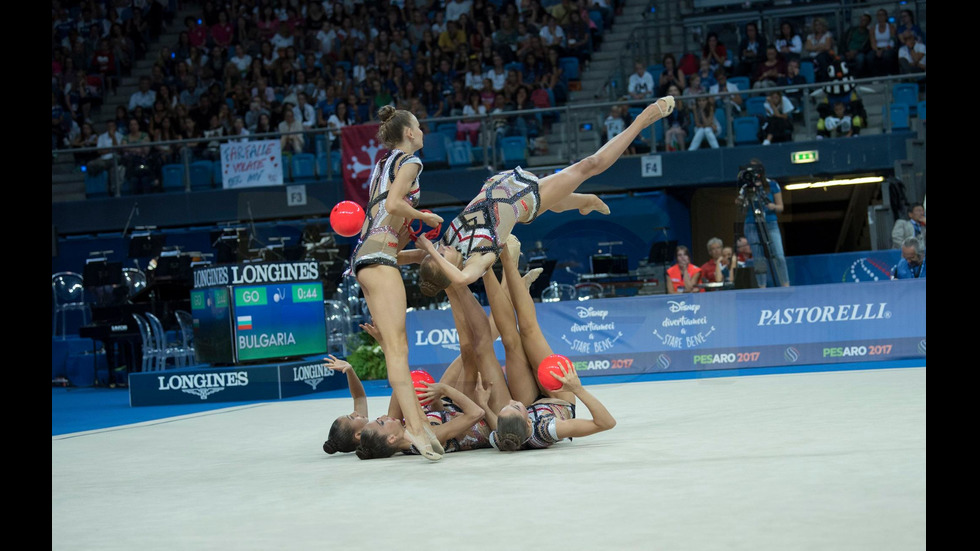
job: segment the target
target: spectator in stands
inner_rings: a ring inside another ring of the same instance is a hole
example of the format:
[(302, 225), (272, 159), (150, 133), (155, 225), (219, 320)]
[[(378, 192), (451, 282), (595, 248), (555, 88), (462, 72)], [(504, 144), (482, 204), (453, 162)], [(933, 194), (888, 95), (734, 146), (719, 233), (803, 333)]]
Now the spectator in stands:
[(124, 136), (126, 132), (125, 129), (128, 129), (128, 125), (130, 117), (130, 114), (125, 105), (117, 105), (115, 112), (115, 122), (117, 131)]
[(255, 24), (258, 32), (258, 39), (262, 41), (270, 40), (279, 30), (280, 20), (275, 14), (273, 5), (270, 3), (263, 3)]
[(700, 267), (701, 275), (701, 283), (712, 283), (710, 282), (720, 283), (724, 281), (724, 263), (721, 261), (723, 253), (723, 241), (717, 237), (712, 237), (707, 242), (707, 251), (710, 259)]
[(445, 102), (445, 98), (440, 91), (436, 89), (435, 85), (431, 79), (426, 79), (423, 83), (422, 91), (419, 98), (429, 117), (437, 117), (441, 116)]
[(670, 84), (663, 94), (675, 97), (675, 108), (672, 113), (666, 117), (664, 123), (666, 126), (664, 137), (666, 151), (670, 152), (675, 151), (684, 151), (686, 148), (686, 141), (689, 134), (693, 116), (691, 111), (688, 107), (687, 103), (682, 100), (679, 88), (676, 84)]
[[(494, 109), (496, 97), (499, 92), (495, 92), (492, 87), (492, 82), (490, 79), (484, 78), (479, 91), (482, 104), (489, 110)], [(510, 70), (508, 73), (508, 78), (505, 85), (505, 89), (509, 86), (512, 81), (521, 84), (517, 70)]]
[(899, 22), (896, 28), (896, 35), (898, 39), (904, 43), (904, 36), (909, 33), (915, 35), (919, 42), (924, 42), (925, 38), (921, 29), (914, 21), (914, 17), (912, 11), (909, 9), (903, 9), (900, 11)]
[(479, 93), (475, 91), (470, 91), (467, 96), (467, 102), (463, 107), (463, 114), (471, 118), (464, 119), (457, 121), (456, 141), (460, 141), (468, 139), (473, 146), (479, 145), (479, 137), (482, 124), (479, 116), (486, 115), (488, 111), (486, 107), (481, 101)]
[(250, 133), (246, 126), (244, 119), (240, 116), (236, 116), (234, 119), (232, 129), (229, 134), (229, 142), (247, 142)]
[[(252, 97), (257, 98), (261, 103), (263, 107), (271, 111), (276, 100), (275, 90), (269, 83), (268, 79), (264, 77), (259, 77), (251, 91)], [(187, 103), (182, 100), (182, 103)]]
[(504, 61), (502, 56), (498, 54), (495, 54), (493, 60), (493, 66), (485, 73), (484, 77), (490, 80), (494, 91), (497, 92), (502, 91), (506, 82), (507, 76), (507, 72), (504, 66)]
[(440, 50), (444, 55), (452, 56), (460, 45), (466, 47), (468, 44), (466, 33), (459, 26), (458, 21), (447, 21), (446, 26), (446, 30), (439, 34), (437, 43)]
[(146, 109), (152, 109), (156, 98), (156, 93), (150, 87), (150, 76), (143, 76), (139, 78), (138, 89), (131, 94), (128, 104), (128, 108), (131, 112), (138, 106), (142, 106)]
[[(806, 79), (800, 73), (800, 61), (797, 59), (792, 59), (787, 62), (786, 69), (786, 75), (777, 80), (776, 85), (781, 87), (795, 85), (806, 85)], [(791, 88), (784, 91), (784, 97), (788, 98), (794, 105), (794, 113), (802, 113), (803, 90), (798, 88)]]
[(871, 64), (871, 71), (873, 76), (883, 76), (897, 73), (897, 35), (895, 25), (888, 21), (888, 11), (882, 8), (876, 11), (876, 22), (872, 28), (871, 47), (874, 53)]
[(916, 34), (910, 31), (903, 34), (903, 44), (898, 52), (899, 72), (902, 74), (926, 72), (926, 45), (920, 41)]
[(706, 58), (701, 58), (699, 61), (699, 69), (695, 74), (700, 77), (702, 86), (706, 91), (710, 90), (711, 86), (717, 83), (714, 75), (714, 71), (710, 68), (710, 60)]
[(712, 75), (717, 75), (717, 69), (723, 69), (727, 73), (731, 65), (731, 61), (728, 57), (727, 48), (719, 39), (717, 33), (712, 31), (708, 33), (702, 48), (701, 58), (707, 61)]
[(779, 54), (775, 45), (768, 45), (765, 51), (765, 59), (757, 65), (756, 70), (752, 78), (753, 82), (752, 89), (768, 88), (776, 86), (779, 79), (786, 75), (786, 63)]
[(310, 103), (308, 95), (304, 92), (297, 92), (295, 95), (297, 102), (294, 108), (294, 117), (301, 122), (302, 126), (306, 129), (311, 129), (317, 127), (317, 115), (315, 107)]
[(668, 294), (673, 294), (697, 292), (703, 291), (698, 285), (700, 281), (702, 273), (700, 268), (691, 263), (688, 247), (682, 245), (678, 245), (675, 252), (676, 257), (675, 264), (667, 269), (667, 276), (668, 280), (667, 289)]
[(859, 114), (852, 112), (850, 102), (838, 101), (833, 104), (832, 112), (819, 119), (817, 125), (817, 139), (836, 137), (849, 137), (859, 135), (861, 129), (865, 124), (863, 119)]
[(305, 146), (305, 134), (302, 133), (303, 127), (302, 123), (296, 119), (292, 104), (283, 104), (283, 119), (278, 126), (278, 131), (283, 134), (280, 139), (281, 147), (283, 155), (298, 153), (303, 153)]
[(752, 248), (747, 238), (744, 236), (738, 236), (736, 240), (736, 250), (737, 254), (736, 259), (736, 264), (738, 268), (744, 268), (751, 265), (753, 258)]
[[(727, 80), (727, 73), (724, 68), (720, 68), (715, 71), (716, 84), (712, 85), (709, 89), (709, 94), (721, 94), (727, 92), (736, 92), (740, 91), (737, 85)], [(726, 96), (717, 96), (715, 104), (720, 107), (723, 107), (730, 104), (733, 113), (737, 113), (741, 112), (743, 101), (741, 94), (731, 94)]]
[(136, 54), (135, 48), (129, 37), (124, 34), (122, 26), (117, 23), (113, 23), (110, 28), (108, 39), (118, 66), (119, 74), (129, 76), (131, 73)]
[(118, 79), (119, 75), (113, 51), (108, 40), (104, 38), (99, 40), (98, 46), (94, 51), (89, 62), (89, 73), (97, 73), (102, 79), (109, 93), (114, 95), (118, 86)]
[(774, 38), (774, 44), (782, 57), (788, 62), (792, 60), (799, 60), (803, 50), (803, 42), (800, 36), (796, 31), (793, 25), (788, 21), (783, 21), (780, 26), (779, 34)]
[(762, 121), (760, 129), (760, 138), (762, 138), (762, 145), (792, 141), (793, 125), (791, 117), (794, 107), (792, 103), (784, 97), (780, 90), (771, 90), (768, 95), (764, 105), (766, 114)]
[(500, 19), (500, 26), (492, 35), (492, 43), (495, 52), (502, 55), (513, 56), (517, 48), (520, 38), (517, 28), (517, 22), (515, 18), (511, 16), (503, 15)]
[(227, 133), (226, 129), (222, 122), (220, 114), (215, 113), (211, 116), (206, 129), (203, 130), (203, 136), (208, 139), (206, 147), (202, 154), (205, 159), (213, 161), (220, 161), (220, 147), (221, 143), (220, 138), (224, 137)]
[(903, 279), (926, 278), (926, 267), (925, 250), (917, 237), (909, 237), (904, 240), (901, 245), (902, 257), (896, 265), (891, 269), (891, 279)]
[(826, 79), (827, 69), (833, 62), (833, 53), (836, 48), (835, 40), (828, 26), (825, 18), (818, 17), (813, 20), (811, 32), (804, 43), (804, 50), (808, 59), (814, 62), (815, 73), (822, 79)]
[(228, 12), (223, 9), (217, 12), (217, 20), (214, 24), (210, 26), (209, 33), (214, 44), (229, 49), (234, 41), (234, 28), (229, 19)]
[(627, 88), (627, 99), (636, 100), (653, 98), (656, 88), (652, 75), (647, 70), (645, 66), (640, 60), (634, 61), (634, 72), (630, 75)]
[(562, 27), (558, 24), (558, 20), (552, 14), (546, 17), (546, 25), (539, 30), (539, 36), (541, 37), (543, 45), (548, 48), (554, 48), (558, 50), (560, 56), (564, 56), (567, 50), (567, 41), (565, 33)]
[[(507, 136), (523, 136), (531, 149), (534, 149), (534, 141), (541, 133), (540, 123), (535, 113), (529, 112), (515, 115), (510, 122), (510, 126), (507, 131)], [(529, 110), (535, 107), (530, 99), (531, 93), (527, 86), (519, 86), (513, 100), (506, 109), (508, 111), (514, 111)]]
[(449, 21), (457, 22), (461, 15), (470, 13), (472, 5), (472, 0), (447, 0), (445, 4), (445, 18), (448, 24)]
[(687, 85), (686, 75), (681, 71), (673, 54), (668, 52), (662, 58), (663, 71), (658, 75), (653, 75), (658, 79), (657, 96), (663, 96), (668, 95), (667, 90), (669, 86), (676, 85), (679, 90), (684, 90)]
[(863, 12), (860, 17), (859, 22), (846, 30), (842, 42), (844, 54), (843, 59), (848, 64), (849, 74), (855, 78), (861, 78), (867, 76), (870, 71), (870, 64), (872, 56), (870, 33), (871, 17), (870, 12)]
[(342, 101), (337, 104), (335, 111), (329, 117), (327, 121), (329, 148), (334, 151), (340, 151), (340, 139), (342, 128), (348, 126), (356, 124), (356, 120), (350, 111), (346, 102)]
[(683, 90), (683, 95), (688, 96), (701, 94), (705, 94), (709, 91), (703, 85), (700, 75), (697, 73), (692, 73), (687, 79), (687, 87)]
[[(80, 132), (75, 135), (70, 144), (72, 148), (93, 148), (98, 146), (99, 135), (95, 131), (91, 122), (82, 122), (80, 126)], [(84, 152), (74, 152), (74, 161), (76, 166), (85, 166), (98, 157), (98, 152), (94, 151), (88, 151)]]
[(566, 39), (565, 56), (575, 56), (584, 67), (590, 61), (592, 56), (592, 46), (591, 33), (589, 27), (589, 23), (583, 19), (579, 11), (572, 11), (569, 15), (569, 22), (562, 27)]
[(722, 275), (724, 283), (733, 283), (734, 279), (735, 267), (734, 252), (731, 246), (724, 246), (722, 249), (722, 253), (718, 262), (722, 267)]
[(425, 31), (429, 29), (431, 33), (431, 26), (426, 17), (426, 13), (417, 7), (412, 9), (411, 16), (411, 20), (407, 25), (407, 34), (410, 41), (414, 44), (420, 44), (423, 40)]
[(136, 194), (143, 194), (153, 191), (153, 176), (157, 171), (156, 163), (152, 163), (149, 157), (151, 151), (149, 135), (141, 129), (139, 120), (134, 117), (128, 121), (128, 132), (121, 142), (125, 145), (142, 145), (142, 147), (128, 147), (121, 150), (121, 163), (125, 170), (125, 178), (130, 184), (130, 189)]
[(759, 33), (757, 23), (749, 21), (745, 26), (745, 35), (740, 42), (738, 50), (739, 57), (738, 62), (734, 69), (734, 76), (751, 76), (755, 74), (757, 65), (765, 59), (765, 54), (768, 43), (765, 36)]
[(274, 136), (263, 135), (275, 132), (276, 130), (273, 126), (271, 120), (271, 115), (267, 113), (260, 113), (256, 126), (252, 133), (258, 135), (262, 135), (258, 138), (263, 140), (274, 139)]
[[(627, 127), (626, 114), (628, 109), (626, 105), (614, 105), (610, 107), (610, 111), (604, 122), (605, 131), (603, 143), (607, 142), (614, 137), (623, 131)], [(631, 144), (627, 149), (625, 154), (633, 155), (636, 154), (636, 148)], [(675, 99), (675, 110), (676, 108), (676, 97)]]
[(892, 230), (892, 240), (893, 248), (901, 248), (906, 239), (914, 237), (918, 240), (919, 247), (924, 251), (926, 248), (926, 219), (924, 207), (922, 203), (916, 202), (908, 205), (907, 210), (908, 219), (897, 219)]
[(694, 134), (688, 150), (693, 151), (699, 149), (701, 142), (706, 139), (711, 148), (717, 149), (719, 146), (716, 135), (721, 132), (720, 126), (715, 116), (715, 109), (714, 102), (710, 100), (707, 96), (697, 97), (694, 109)]
[(154, 147), (156, 157), (160, 165), (172, 163), (177, 160), (175, 154), (179, 146), (172, 144), (159, 144), (159, 142), (175, 141), (182, 138), (176, 129), (173, 117), (167, 117), (161, 120), (159, 124), (155, 125), (152, 131), (152, 136), (153, 142), (158, 142)]
[(91, 122), (90, 114), (93, 106), (100, 106), (102, 102), (101, 98), (97, 91), (88, 83), (88, 79), (84, 70), (79, 70), (74, 73), (74, 80), (66, 84), (63, 91), (63, 94), (66, 110), (73, 120), (80, 124), (86, 121)]

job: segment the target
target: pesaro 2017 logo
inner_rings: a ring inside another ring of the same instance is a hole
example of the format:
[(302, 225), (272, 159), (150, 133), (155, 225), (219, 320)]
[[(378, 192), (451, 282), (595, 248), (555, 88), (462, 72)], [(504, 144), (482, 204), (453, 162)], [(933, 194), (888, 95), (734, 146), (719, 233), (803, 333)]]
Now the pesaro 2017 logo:
[(575, 352), (581, 354), (590, 354), (606, 352), (611, 349), (622, 336), (622, 332), (617, 330), (615, 322), (611, 320), (607, 321), (608, 310), (599, 310), (592, 307), (576, 307), (576, 315), (582, 321), (578, 323), (573, 323), (566, 334), (562, 334), (561, 339)]
[(706, 315), (699, 315), (701, 304), (688, 304), (684, 301), (668, 301), (668, 308), (669, 315), (664, 318), (659, 329), (654, 329), (652, 333), (664, 346), (674, 349), (681, 349), (697, 347), (705, 343), (710, 335), (715, 331), (715, 327), (710, 325)]

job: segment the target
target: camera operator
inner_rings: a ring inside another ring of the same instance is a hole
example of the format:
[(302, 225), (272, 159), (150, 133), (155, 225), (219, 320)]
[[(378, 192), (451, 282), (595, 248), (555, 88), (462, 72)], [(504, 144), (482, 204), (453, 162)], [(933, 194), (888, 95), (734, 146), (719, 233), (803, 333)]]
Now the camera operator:
[(753, 159), (738, 174), (739, 197), (736, 202), (746, 209), (743, 233), (749, 242), (755, 262), (755, 268), (758, 287), (763, 288), (767, 286), (767, 273), (771, 273), (777, 285), (789, 286), (788, 273), (777, 216), (784, 208), (780, 187), (776, 181), (766, 177), (764, 165), (757, 159)]

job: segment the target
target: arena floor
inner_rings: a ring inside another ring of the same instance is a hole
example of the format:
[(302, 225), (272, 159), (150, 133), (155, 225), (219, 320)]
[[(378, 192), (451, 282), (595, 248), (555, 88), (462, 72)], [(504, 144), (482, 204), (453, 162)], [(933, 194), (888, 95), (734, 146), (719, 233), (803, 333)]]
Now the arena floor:
[[(388, 549), (735, 550), (921, 550), (926, 548), (926, 369), (916, 367), (689, 379), (588, 386), (619, 421), (613, 430), (541, 450), (512, 453), (482, 450), (447, 455), (437, 463), (410, 455), (362, 462), (352, 454), (327, 455), (320, 450), (330, 421), (352, 410), (349, 397), (250, 404), (112, 428), (52, 436), (52, 550), (205, 550)], [(371, 416), (386, 412), (388, 397), (369, 397)], [(579, 416), (590, 415), (580, 404)]]

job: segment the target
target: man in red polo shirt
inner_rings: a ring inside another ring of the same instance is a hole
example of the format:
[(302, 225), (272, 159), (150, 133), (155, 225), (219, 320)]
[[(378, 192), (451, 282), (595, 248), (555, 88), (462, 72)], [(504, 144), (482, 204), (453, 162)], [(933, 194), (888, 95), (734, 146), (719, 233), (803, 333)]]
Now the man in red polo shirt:
[(707, 243), (707, 249), (710, 259), (706, 263), (701, 266), (701, 283), (715, 282), (719, 283), (723, 282), (723, 266), (718, 261), (722, 254), (723, 244), (722, 239), (715, 237), (711, 237)]

